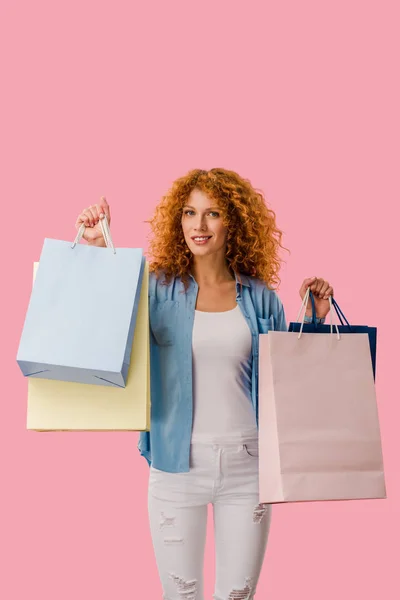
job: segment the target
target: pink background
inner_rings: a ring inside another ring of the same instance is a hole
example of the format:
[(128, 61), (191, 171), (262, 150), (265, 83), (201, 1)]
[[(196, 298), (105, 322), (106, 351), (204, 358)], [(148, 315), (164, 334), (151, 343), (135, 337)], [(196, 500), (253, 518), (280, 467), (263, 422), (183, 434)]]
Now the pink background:
[[(39, 258), (44, 237), (73, 240), (76, 214), (105, 194), (111, 206), (115, 244), (147, 248), (148, 225), (144, 223), (173, 180), (193, 168), (223, 167), (237, 171), (264, 192), (285, 234), (286, 252), (280, 292), (289, 322), (296, 318), (300, 300), (298, 291), (303, 279), (317, 274), (334, 285), (336, 299), (351, 323), (378, 326), (377, 388), (388, 496), (386, 500), (313, 503), (275, 506), (268, 548), (256, 597), (278, 600), (399, 599), (398, 561), (400, 525), (398, 353), (395, 346), (398, 293), (398, 226), (394, 209), (399, 200), (399, 3), (394, 1), (213, 2), (168, 2), (20, 1), (2, 0), (0, 10), (1, 103), (0, 130), (2, 244), (0, 458), (1, 477), (0, 548), (1, 555), (0, 596), (6, 600), (37, 598), (42, 600), (162, 598), (147, 521), (148, 466), (136, 449), (138, 433), (37, 433), (25, 431), (27, 383), (14, 360), (32, 285), (32, 263)], [(206, 598), (211, 598), (215, 576), (211, 508), (205, 570)]]

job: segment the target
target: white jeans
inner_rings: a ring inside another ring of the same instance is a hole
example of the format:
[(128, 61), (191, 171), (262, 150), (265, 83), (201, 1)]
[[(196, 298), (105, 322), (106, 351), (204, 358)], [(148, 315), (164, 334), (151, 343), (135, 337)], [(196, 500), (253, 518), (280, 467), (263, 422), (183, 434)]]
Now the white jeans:
[(164, 600), (204, 600), (203, 575), (203, 565), (207, 518), (207, 507), (210, 502), (213, 506), (214, 530), (216, 557), (216, 577), (213, 600), (253, 600), (266, 549), (271, 517), (271, 505), (259, 505), (258, 470), (258, 439), (232, 435), (231, 440), (220, 443), (210, 437), (192, 439), (190, 458), (190, 471), (186, 473), (169, 473), (150, 467), (148, 495), (148, 507), (151, 533), (157, 566), (162, 586)]

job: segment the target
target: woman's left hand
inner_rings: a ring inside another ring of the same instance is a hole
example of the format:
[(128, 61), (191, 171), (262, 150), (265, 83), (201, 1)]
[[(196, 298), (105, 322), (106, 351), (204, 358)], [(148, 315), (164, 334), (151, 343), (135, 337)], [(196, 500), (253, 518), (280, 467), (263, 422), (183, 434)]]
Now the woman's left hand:
[[(321, 278), (313, 277), (304, 280), (299, 292), (302, 299), (303, 300), (309, 286), (314, 297), (316, 313), (316, 318), (325, 318), (330, 309), (329, 297), (334, 295), (333, 289), (329, 282)], [(308, 300), (306, 315), (308, 316), (312, 316), (312, 308), (311, 299)]]

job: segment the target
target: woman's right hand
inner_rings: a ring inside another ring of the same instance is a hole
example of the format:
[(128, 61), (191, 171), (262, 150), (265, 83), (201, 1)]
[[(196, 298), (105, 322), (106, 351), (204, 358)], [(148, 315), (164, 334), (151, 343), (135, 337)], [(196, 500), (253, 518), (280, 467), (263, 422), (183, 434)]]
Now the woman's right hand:
[(100, 200), (99, 204), (93, 205), (83, 210), (81, 214), (78, 217), (75, 226), (78, 231), (83, 222), (85, 225), (85, 230), (82, 238), (87, 241), (89, 245), (102, 247), (106, 247), (106, 243), (104, 239), (99, 221), (106, 215), (109, 225), (111, 221), (110, 209), (105, 197), (103, 195)]

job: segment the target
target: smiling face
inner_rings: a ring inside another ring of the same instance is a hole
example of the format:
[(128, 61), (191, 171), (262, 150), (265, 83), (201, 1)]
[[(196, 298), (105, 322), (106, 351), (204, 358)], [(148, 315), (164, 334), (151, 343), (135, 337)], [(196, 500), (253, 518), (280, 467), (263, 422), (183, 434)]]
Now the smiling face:
[(203, 256), (215, 253), (220, 253), (225, 257), (226, 249), (227, 229), (223, 223), (223, 216), (222, 211), (218, 206), (217, 202), (198, 189), (194, 189), (189, 196), (187, 201), (183, 208), (182, 217), (182, 228), (186, 243), (194, 256)]

